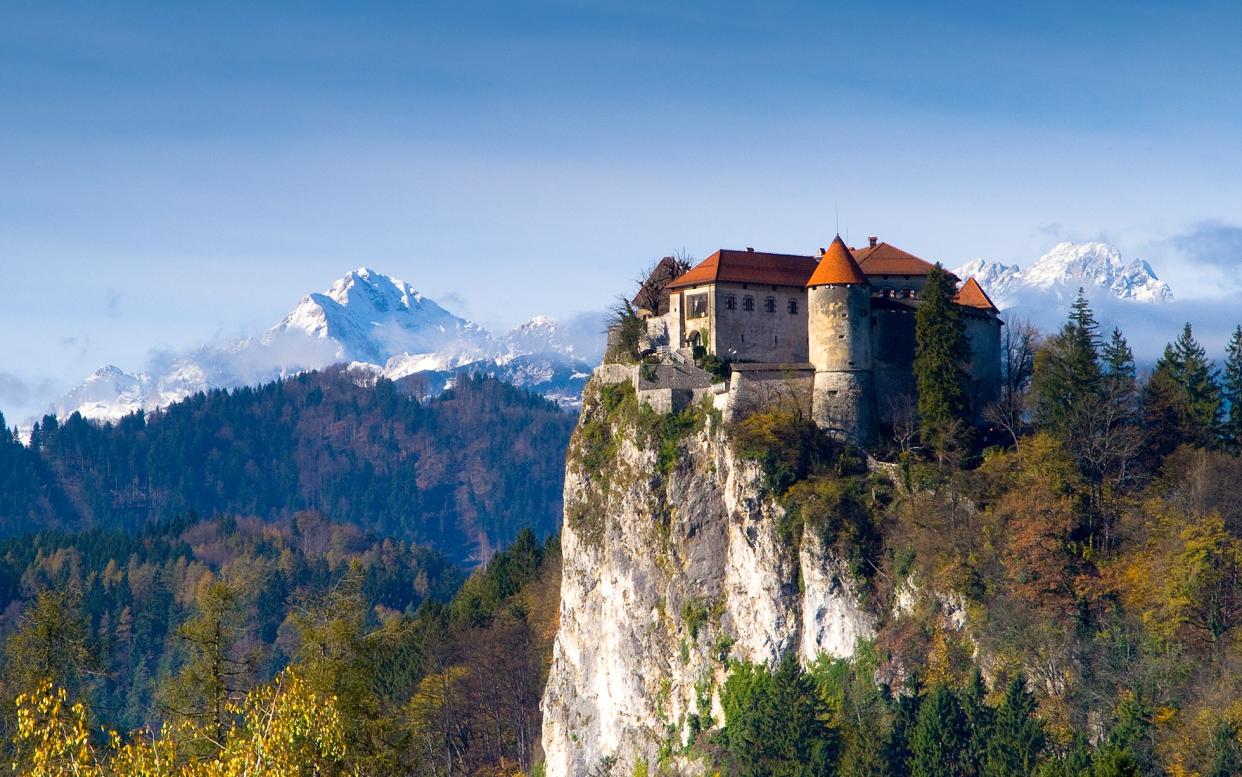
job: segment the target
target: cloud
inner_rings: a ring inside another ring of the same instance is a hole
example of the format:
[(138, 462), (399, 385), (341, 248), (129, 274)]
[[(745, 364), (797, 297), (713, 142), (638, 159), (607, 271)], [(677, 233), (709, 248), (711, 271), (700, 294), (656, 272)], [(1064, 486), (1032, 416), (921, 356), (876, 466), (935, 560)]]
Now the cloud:
[(1216, 298), (1242, 292), (1242, 227), (1219, 220), (1206, 220), (1195, 224), (1182, 233), (1152, 243), (1148, 248), (1149, 252), (1158, 259), (1160, 270), (1177, 295), (1194, 298)]
[(23, 419), (29, 414), (36, 411), (36, 407), (45, 402), (47, 397), (54, 395), (56, 384), (48, 379), (31, 381), (8, 371), (0, 371), (0, 411), (9, 411), (5, 423), (10, 424)]

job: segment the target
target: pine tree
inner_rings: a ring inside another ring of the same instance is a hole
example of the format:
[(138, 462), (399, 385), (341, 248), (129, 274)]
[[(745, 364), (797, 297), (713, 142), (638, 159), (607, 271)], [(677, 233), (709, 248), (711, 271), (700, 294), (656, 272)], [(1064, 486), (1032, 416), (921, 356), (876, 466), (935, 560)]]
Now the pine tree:
[(1023, 777), (1034, 774), (1040, 760), (1046, 741), (1042, 722), (1035, 715), (1036, 704), (1032, 694), (1027, 691), (1025, 677), (1019, 673), (1009, 684), (1003, 701), (996, 711), (992, 737), (989, 743), (985, 774), (989, 777)]
[(1113, 328), (1109, 342), (1104, 345), (1101, 355), (1103, 374), (1109, 396), (1117, 401), (1130, 401), (1136, 394), (1136, 367), (1133, 354), (1126, 340), (1119, 329)]
[(162, 706), (172, 715), (194, 721), (210, 732), (215, 743), (224, 741), (230, 717), (229, 705), (238, 702), (253, 683), (257, 661), (255, 656), (242, 652), (243, 638), (248, 630), (242, 599), (237, 589), (208, 574), (200, 585), (196, 598), (197, 614), (182, 624), (177, 633), (187, 647), (187, 660), (180, 672), (166, 686)]
[(969, 775), (981, 775), (986, 765), (988, 745), (993, 735), (994, 711), (986, 705), (985, 700), (987, 689), (981, 673), (976, 667), (967, 685), (961, 691), (961, 704), (969, 734), (969, 739), (964, 756), (965, 773)]
[(1226, 449), (1235, 454), (1242, 452), (1242, 325), (1238, 325), (1228, 343), (1223, 375), (1223, 399), (1228, 406), (1222, 428), (1222, 443)]
[(956, 696), (945, 685), (937, 685), (928, 695), (921, 706), (916, 726), (911, 739), (911, 753), (910, 774), (914, 777), (958, 777), (967, 773), (962, 761), (969, 743), (969, 733), (966, 728), (966, 720)]
[(938, 263), (928, 274), (915, 320), (915, 356), (913, 368), (918, 394), (918, 412), (923, 440), (941, 453), (961, 443), (969, 408), (966, 388), (968, 384), (967, 362), (970, 357), (970, 348), (960, 310), (954, 302), (955, 289), (952, 276)]
[(1065, 441), (1074, 437), (1078, 411), (1092, 398), (1099, 396), (1102, 388), (1102, 376), (1099, 361), (1099, 347), (1098, 324), (1081, 288), (1065, 325), (1036, 356), (1032, 385), (1035, 398), (1034, 416), (1037, 425)]
[(912, 758), (911, 745), (923, 699), (921, 681), (916, 671), (906, 679), (904, 692), (893, 699), (893, 721), (887, 748), (887, 759), (891, 773), (895, 775), (904, 775), (909, 773)]
[(1222, 722), (1213, 733), (1212, 742), (1213, 761), (1207, 777), (1229, 777), (1242, 774), (1242, 746), (1239, 745), (1238, 730), (1234, 724), (1227, 722)]
[(1173, 410), (1178, 428), (1173, 431), (1180, 441), (1202, 447), (1210, 447), (1215, 441), (1220, 420), (1221, 400), (1220, 389), (1216, 382), (1216, 372), (1203, 347), (1194, 339), (1191, 325), (1187, 323), (1178, 339), (1167, 346), (1157, 363), (1153, 375), (1168, 380), (1163, 390), (1173, 389), (1170, 399), (1174, 404)]

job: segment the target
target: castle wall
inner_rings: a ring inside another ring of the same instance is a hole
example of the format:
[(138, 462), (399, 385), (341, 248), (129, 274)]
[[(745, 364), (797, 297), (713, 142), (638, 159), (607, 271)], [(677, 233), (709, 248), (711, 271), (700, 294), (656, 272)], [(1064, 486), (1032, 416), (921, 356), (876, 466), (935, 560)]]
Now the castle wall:
[(895, 420), (911, 415), (917, 404), (917, 391), (912, 368), (915, 350), (915, 308), (889, 304), (873, 308), (873, 324), (872, 328), (874, 385), (877, 395), (878, 420), (882, 425), (892, 427)]
[(809, 360), (819, 370), (869, 370), (872, 365), (870, 326), (870, 292), (866, 286), (820, 286), (808, 290), (809, 318), (808, 322)]
[[(735, 361), (755, 361), (775, 363), (804, 362), (808, 361), (807, 340), (807, 296), (805, 288), (749, 284), (717, 283), (711, 296), (714, 330), (711, 350), (722, 358)], [(751, 310), (747, 310), (746, 298), (751, 299)], [(731, 297), (734, 305), (728, 305)]]
[(971, 395), (972, 404), (977, 413), (986, 405), (999, 399), (1001, 382), (1000, 347), (1000, 320), (993, 315), (969, 313), (964, 317), (967, 338), (970, 342), (972, 351), (971, 367), (972, 387)]
[(748, 364), (740, 363), (734, 365), (729, 386), (726, 421), (739, 420), (757, 411), (772, 409), (790, 410), (807, 415), (812, 413), (812, 396), (815, 372), (813, 366), (808, 363)]
[(921, 291), (926, 282), (926, 275), (867, 275), (873, 291), (888, 291), (895, 292), (894, 297), (901, 298), (901, 292), (910, 291), (917, 296)]
[(864, 443), (872, 437), (876, 419), (875, 406), (876, 402), (872, 370), (871, 301), (870, 288), (864, 285), (830, 285), (811, 288), (808, 292), (808, 323), (810, 359), (816, 370), (812, 400), (812, 417), (818, 426), (844, 438)]

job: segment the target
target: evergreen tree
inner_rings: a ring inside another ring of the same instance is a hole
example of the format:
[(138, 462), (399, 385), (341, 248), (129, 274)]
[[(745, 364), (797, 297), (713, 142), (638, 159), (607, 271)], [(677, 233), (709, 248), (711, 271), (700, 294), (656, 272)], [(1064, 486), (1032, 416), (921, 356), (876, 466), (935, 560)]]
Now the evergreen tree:
[(989, 777), (1024, 777), (1034, 774), (1039, 762), (1046, 740), (1042, 722), (1035, 715), (1036, 702), (1032, 694), (1027, 691), (1025, 677), (1019, 673), (1009, 684), (1003, 701), (996, 711), (992, 737), (989, 742), (985, 774)]
[(1040, 777), (1090, 777), (1093, 757), (1093, 752), (1089, 743), (1080, 733), (1074, 737), (1067, 750), (1063, 754), (1047, 759), (1037, 772)]
[(993, 735), (994, 711), (984, 702), (987, 690), (981, 671), (976, 668), (967, 684), (961, 691), (961, 704), (969, 734), (969, 740), (964, 757), (965, 773), (969, 775), (981, 775), (986, 765), (988, 745)]
[(1213, 733), (1212, 744), (1212, 766), (1205, 777), (1235, 777), (1242, 774), (1242, 748), (1239, 744), (1238, 729), (1234, 724), (1227, 722), (1222, 722)]
[(910, 774), (914, 777), (957, 777), (967, 774), (963, 761), (969, 745), (969, 735), (964, 714), (956, 697), (944, 684), (936, 686), (922, 703), (910, 745), (911, 753)]
[(1102, 377), (1099, 361), (1099, 344), (1098, 324), (1081, 288), (1066, 323), (1036, 356), (1032, 385), (1035, 401), (1034, 416), (1037, 425), (1067, 442), (1074, 436), (1078, 420), (1077, 413), (1090, 399), (1101, 395)]
[(210, 748), (225, 740), (230, 717), (227, 705), (239, 702), (253, 683), (257, 660), (255, 656), (245, 651), (243, 638), (248, 630), (247, 617), (240, 591), (208, 574), (201, 585), (196, 598), (197, 614), (183, 624), (176, 632), (185, 644), (187, 655), (182, 669), (165, 687), (163, 705), (171, 715), (189, 719), (204, 727), (214, 739), (202, 744)]
[(1137, 760), (1132, 752), (1128, 749), (1113, 745), (1108, 745), (1099, 749), (1094, 757), (1091, 769), (1086, 777), (1139, 777), (1143, 775), (1155, 773), (1141, 769)]
[(4, 644), (4, 693), (9, 703), (17, 694), (36, 690), (40, 683), (48, 681), (72, 694), (75, 698), (89, 698), (102, 665), (97, 647), (91, 638), (89, 619), (83, 611), (80, 593), (75, 587), (40, 592), (21, 616), (18, 628)]
[(922, 686), (918, 673), (914, 671), (905, 681), (904, 692), (893, 699), (893, 721), (887, 748), (887, 759), (892, 775), (905, 775), (909, 773), (912, 758), (911, 741), (918, 722), (918, 716), (923, 701)]
[(726, 724), (719, 737), (727, 752), (735, 773), (747, 777), (816, 777), (833, 773), (839, 751), (837, 733), (825, 724), (827, 710), (815, 687), (792, 655), (787, 655), (774, 672), (762, 666), (743, 665), (735, 668), (727, 680), (722, 696)]
[(1128, 404), (1136, 395), (1136, 367), (1133, 354), (1126, 340), (1118, 328), (1114, 328), (1108, 342), (1104, 345), (1101, 355), (1103, 375), (1109, 398), (1116, 403)]
[(913, 368), (917, 388), (920, 429), (925, 442), (942, 452), (961, 443), (964, 436), (969, 408), (967, 390), (968, 380), (967, 363), (970, 357), (970, 348), (960, 310), (954, 300), (955, 290), (952, 276), (938, 263), (928, 274), (915, 320), (915, 356)]
[(1188, 322), (1177, 340), (1168, 345), (1156, 365), (1153, 375), (1153, 383), (1159, 375), (1159, 389), (1168, 395), (1160, 398), (1172, 404), (1172, 415), (1176, 420), (1177, 428), (1157, 430), (1163, 433), (1174, 433), (1178, 441), (1209, 448), (1215, 441), (1220, 419), (1221, 401), (1220, 389), (1216, 382), (1216, 372), (1204, 349), (1194, 339), (1191, 326)]
[(1235, 454), (1242, 452), (1242, 325), (1238, 325), (1228, 343), (1223, 375), (1223, 398), (1228, 407), (1222, 427), (1221, 439), (1225, 448)]

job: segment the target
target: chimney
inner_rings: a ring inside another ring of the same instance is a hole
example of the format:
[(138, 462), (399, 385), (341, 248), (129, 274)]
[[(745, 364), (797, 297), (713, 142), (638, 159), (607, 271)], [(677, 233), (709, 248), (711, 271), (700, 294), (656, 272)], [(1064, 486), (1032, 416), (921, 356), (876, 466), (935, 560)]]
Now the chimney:
[(870, 247), (874, 248), (877, 244), (878, 238), (877, 236), (869, 236), (869, 241)]
[(755, 249), (752, 247), (747, 246), (746, 249), (747, 252), (753, 253)]

